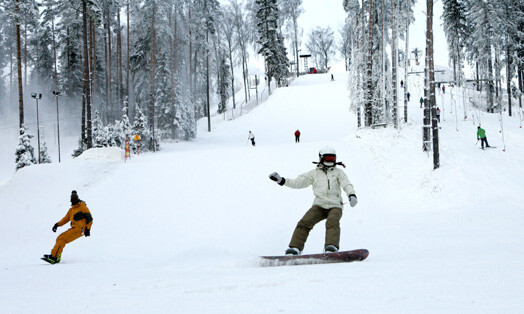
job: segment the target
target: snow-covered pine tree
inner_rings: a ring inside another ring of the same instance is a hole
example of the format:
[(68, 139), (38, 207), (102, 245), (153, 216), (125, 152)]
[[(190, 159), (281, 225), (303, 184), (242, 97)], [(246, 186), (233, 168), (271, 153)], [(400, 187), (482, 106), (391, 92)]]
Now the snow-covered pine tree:
[[(149, 149), (148, 143), (151, 137), (151, 133), (147, 126), (147, 118), (144, 114), (141, 108), (137, 106), (135, 112), (136, 110), (136, 115), (134, 120), (133, 129), (133, 134), (137, 135), (141, 138), (138, 142), (139, 151), (148, 151)], [(136, 145), (133, 145), (133, 149), (136, 154)]]
[(36, 160), (34, 154), (34, 149), (31, 144), (30, 140), (33, 136), (29, 135), (25, 126), (20, 127), (20, 134), (18, 142), (15, 151), (16, 160), (15, 158), (16, 167), (16, 171), (24, 167), (29, 166), (36, 163)]
[(42, 135), (40, 137), (41, 148), (40, 149), (40, 163), (52, 163), (51, 158), (48, 152), (47, 144)]
[(94, 147), (103, 147), (107, 146), (107, 135), (104, 130), (103, 124), (101, 119), (99, 111), (98, 110), (95, 112), (95, 116), (93, 120), (93, 141)]
[(258, 38), (257, 43), (261, 48), (257, 51), (265, 58), (266, 76), (268, 84), (268, 89), (270, 92), (270, 83), (273, 78), (275, 73), (273, 72), (278, 64), (277, 55), (275, 51), (281, 47), (275, 47), (278, 41), (277, 40), (278, 16), (279, 16), (277, 2), (276, 0), (255, 0), (256, 12), (256, 19)]

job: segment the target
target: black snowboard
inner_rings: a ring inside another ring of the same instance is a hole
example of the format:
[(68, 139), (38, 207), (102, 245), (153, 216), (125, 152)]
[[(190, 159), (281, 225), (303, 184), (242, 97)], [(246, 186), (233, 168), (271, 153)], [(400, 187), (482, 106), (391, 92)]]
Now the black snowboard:
[(320, 264), (329, 263), (341, 263), (346, 262), (361, 261), (367, 258), (369, 254), (369, 251), (365, 249), (357, 249), (359, 250), (343, 251), (328, 253), (293, 255), (271, 256), (261, 256), (261, 266), (272, 266), (295, 265)]

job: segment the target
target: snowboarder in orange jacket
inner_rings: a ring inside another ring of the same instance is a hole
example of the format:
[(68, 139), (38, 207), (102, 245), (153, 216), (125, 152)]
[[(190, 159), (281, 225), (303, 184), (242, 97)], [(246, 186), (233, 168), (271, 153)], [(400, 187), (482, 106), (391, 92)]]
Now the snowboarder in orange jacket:
[(52, 264), (59, 263), (61, 259), (61, 255), (65, 245), (77, 239), (83, 235), (87, 237), (90, 236), (90, 230), (93, 223), (93, 219), (91, 214), (84, 201), (80, 200), (77, 192), (73, 190), (71, 196), (71, 202), (72, 206), (63, 218), (53, 226), (52, 231), (56, 232), (57, 228), (71, 222), (71, 228), (59, 235), (53, 248), (50, 255), (44, 255), (43, 259)]

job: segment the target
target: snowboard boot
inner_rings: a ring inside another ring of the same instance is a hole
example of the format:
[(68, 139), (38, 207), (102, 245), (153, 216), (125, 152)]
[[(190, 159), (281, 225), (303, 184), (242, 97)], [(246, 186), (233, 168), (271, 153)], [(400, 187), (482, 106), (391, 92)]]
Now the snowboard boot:
[(52, 255), (44, 255), (44, 258), (50, 262), (51, 264), (55, 264), (60, 262), (60, 258), (56, 258)]
[(327, 253), (337, 252), (338, 250), (338, 248), (336, 246), (332, 245), (327, 245), (325, 248), (324, 252)]
[(289, 247), (285, 252), (285, 255), (300, 255), (301, 253), (301, 251), (297, 248), (293, 247)]

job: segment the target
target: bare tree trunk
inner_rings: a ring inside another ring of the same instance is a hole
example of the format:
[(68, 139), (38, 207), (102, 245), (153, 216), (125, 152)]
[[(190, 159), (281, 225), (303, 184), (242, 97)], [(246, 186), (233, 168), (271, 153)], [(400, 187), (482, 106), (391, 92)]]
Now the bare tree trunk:
[(405, 45), (404, 68), (405, 73), (404, 78), (404, 123), (408, 123), (408, 96), (407, 98), (408, 90), (408, 80), (409, 52), (409, 28), (410, 22), (409, 20), (410, 0), (406, 0), (406, 30)]
[(506, 78), (507, 84), (506, 89), (507, 87), (508, 101), (508, 112), (509, 116), (512, 116), (512, 103), (511, 99), (512, 95), (511, 88), (511, 80), (513, 72), (511, 67), (512, 61), (512, 59), (510, 49), (508, 45), (506, 48), (506, 54), (507, 58), (506, 66), (507, 64), (506, 70), (507, 80)]
[(155, 76), (156, 48), (155, 44), (156, 36), (155, 24), (156, 20), (156, 4), (153, 2), (152, 22), (151, 39), (151, 48), (150, 71), (150, 105), (149, 124), (152, 132), (152, 136), (150, 144), (150, 149), (154, 152), (156, 148), (155, 141), (155, 127), (154, 123), (155, 117), (155, 87), (154, 80)]
[(476, 64), (476, 77), (477, 91), (482, 91), (482, 87), (481, 83), (482, 84), (480, 80), (479, 69), (479, 65), (477, 61)]
[(230, 69), (231, 71), (231, 89), (232, 93), (233, 109), (236, 109), (235, 91), (234, 86), (234, 68), (232, 50), (232, 43), (230, 43), (229, 48)]
[(90, 55), (89, 53), (90, 61), (90, 76), (92, 100), (93, 103), (96, 103), (95, 99), (96, 95), (97, 86), (96, 85), (97, 81), (96, 76), (97, 78), (96, 71), (96, 32), (94, 19), (91, 15), (89, 20), (90, 22)]
[(438, 121), (436, 115), (436, 109), (435, 86), (434, 82), (435, 80), (434, 73), (433, 40), (433, 31), (432, 27), (433, 21), (433, 0), (426, 0), (427, 10), (427, 32), (426, 30), (427, 38), (428, 55), (429, 75), (429, 80), (428, 84), (432, 117), (432, 124), (433, 146), (433, 165), (434, 171), (440, 167), (439, 146), (439, 132)]
[(493, 64), (491, 50), (491, 44), (489, 38), (488, 40), (485, 51), (488, 56), (488, 106), (487, 111), (493, 113), (494, 108), (494, 102), (493, 95), (494, 91), (493, 80)]
[(24, 16), (24, 86), (28, 87), (27, 86), (27, 76), (28, 78), (27, 71), (27, 54), (28, 56), (27, 47), (28, 40), (27, 37), (27, 19), (25, 15)]
[(10, 67), (9, 80), (10, 88), (9, 95), (12, 97), (14, 95), (14, 91), (13, 74), (14, 70), (12, 69), (14, 68), (13, 63), (13, 46), (11, 43), (9, 53)]
[(298, 18), (294, 12), (293, 17), (294, 36), (295, 43), (295, 47), (296, 63), (296, 70), (297, 76), (298, 78), (300, 74), (299, 71), (299, 62), (298, 43), (298, 27), (297, 18)]
[(392, 20), (392, 42), (391, 46), (392, 62), (392, 82), (393, 104), (392, 103), (393, 111), (393, 120), (395, 128), (398, 128), (398, 92), (397, 87), (398, 83), (397, 68), (398, 55), (397, 50), (397, 36), (398, 38), (397, 29), (397, 14), (396, 10), (397, 6), (397, 0), (391, 0)]
[(119, 112), (121, 115), (121, 110), (123, 107), (123, 86), (122, 67), (123, 69), (122, 62), (122, 41), (120, 13), (120, 6), (121, 5), (117, 4), (117, 78), (118, 106)]
[(21, 130), (24, 124), (24, 112), (23, 95), (22, 72), (21, 42), (20, 21), (19, 17), (20, 13), (20, 9), (19, 5), (21, 0), (16, 0), (16, 6), (15, 10), (16, 14), (15, 20), (16, 26), (16, 35), (17, 57), (17, 63), (18, 83), (19, 105), (19, 126)]
[[(175, 93), (174, 72), (174, 41), (176, 41), (177, 40), (170, 36), (169, 39), (169, 46), (170, 52), (169, 56), (170, 72), (170, 77), (171, 95), (172, 101), (174, 104), (175, 98)], [(173, 15), (172, 8), (170, 8), (168, 13), (168, 17), (169, 29), (171, 30), (173, 29), (175, 34), (176, 32), (176, 26), (173, 25)], [(176, 15), (175, 18), (176, 20)]]
[(112, 96), (112, 55), (111, 34), (111, 23), (110, 10), (109, 5), (106, 9), (107, 22), (106, 27), (107, 25), (108, 50), (108, 69), (107, 67), (108, 74), (108, 96), (107, 94), (109, 104), (109, 108), (113, 109)]
[[(107, 32), (103, 32), (104, 36), (104, 43), (105, 73), (104, 71), (105, 77), (105, 93), (106, 91), (105, 97), (103, 103), (105, 103), (106, 107), (110, 106), (109, 98), (110, 90), (109, 84), (110, 86), (109, 69), (109, 58), (108, 54), (110, 53), (108, 50), (108, 34)], [(106, 23), (108, 23), (107, 19), (102, 27), (107, 28)], [(102, 15), (105, 17), (105, 14)]]
[(373, 122), (373, 99), (372, 76), (372, 66), (373, 62), (372, 58), (373, 26), (374, 22), (373, 11), (373, 0), (369, 0), (369, 24), (368, 43), (367, 66), (367, 102), (365, 106), (365, 126), (370, 126)]
[(127, 0), (127, 41), (126, 62), (126, 92), (125, 111), (127, 116), (129, 116), (129, 106), (130, 84), (130, 32), (130, 15), (129, 0)]
[(193, 79), (192, 79), (194, 75), (193, 71), (192, 56), (193, 52), (192, 43), (193, 39), (192, 38), (192, 27), (191, 22), (192, 24), (191, 17), (191, 8), (189, 8), (189, 22), (188, 20), (189, 26), (189, 54), (189, 91), (191, 99), (194, 100), (194, 92)]
[(524, 85), (522, 76), (523, 74), (523, 70), (521, 65), (519, 65), (518, 68), (518, 84), (520, 93), (519, 94), (519, 106), (521, 113), (522, 111), (522, 94), (524, 90)]
[(206, 110), (208, 121), (208, 132), (211, 132), (211, 128), (210, 109), (210, 88), (209, 67), (209, 47), (208, 49), (209, 43), (209, 29), (206, 29)]
[(86, 133), (87, 149), (92, 148), (92, 132), (91, 109), (91, 97), (89, 77), (90, 72), (89, 68), (88, 49), (88, 33), (87, 26), (88, 22), (87, 11), (87, 0), (82, 0), (83, 26), (83, 85), (83, 92), (85, 100), (85, 107), (87, 120), (86, 123), (87, 124)]
[(58, 64), (57, 55), (56, 43), (55, 28), (55, 17), (53, 13), (53, 17), (51, 21), (52, 41), (53, 46), (54, 66), (54, 82), (56, 91), (58, 91), (59, 87), (58, 76), (58, 69), (57, 62)]

